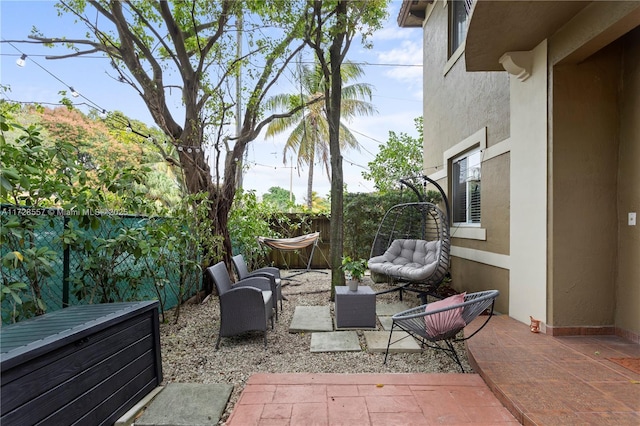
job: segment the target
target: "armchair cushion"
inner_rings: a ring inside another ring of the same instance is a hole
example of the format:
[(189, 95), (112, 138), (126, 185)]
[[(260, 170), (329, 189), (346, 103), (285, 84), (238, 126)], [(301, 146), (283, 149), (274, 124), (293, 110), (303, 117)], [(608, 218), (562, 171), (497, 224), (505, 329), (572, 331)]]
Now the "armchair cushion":
[(437, 268), (440, 255), (441, 245), (441, 241), (430, 241), (415, 239), (395, 239), (383, 255), (372, 257), (368, 262), (369, 269), (373, 272), (391, 276), (401, 277), (413, 281), (418, 281), (423, 280), (431, 276)]
[(247, 287), (253, 287), (259, 289), (263, 291), (272, 291), (271, 284), (267, 277), (261, 277), (257, 276), (255, 277), (250, 277), (243, 279), (232, 285), (232, 288)]
[[(427, 334), (433, 337), (445, 334), (451, 331), (463, 328), (467, 325), (463, 318), (463, 307), (448, 309), (447, 308), (464, 303), (466, 293), (461, 293), (449, 297), (442, 300), (430, 303), (426, 305), (425, 311), (428, 315), (425, 315), (425, 323)], [(439, 311), (441, 311), (430, 314), (430, 312)]]

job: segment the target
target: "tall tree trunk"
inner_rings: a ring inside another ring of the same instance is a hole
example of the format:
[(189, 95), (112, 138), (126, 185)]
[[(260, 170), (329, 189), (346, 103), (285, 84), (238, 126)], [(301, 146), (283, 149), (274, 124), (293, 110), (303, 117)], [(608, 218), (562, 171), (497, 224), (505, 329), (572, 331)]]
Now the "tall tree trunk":
[(340, 269), (344, 246), (343, 231), (343, 179), (342, 156), (340, 150), (339, 135), (341, 111), (342, 85), (341, 69), (342, 55), (342, 45), (346, 35), (344, 26), (347, 10), (347, 1), (341, 0), (336, 6), (336, 17), (338, 21), (338, 30), (329, 49), (330, 83), (330, 93), (328, 97), (327, 114), (329, 129), (329, 137), (330, 159), (332, 173), (331, 182), (331, 210), (330, 227), (331, 249), (330, 257), (332, 274), (331, 283), (331, 299), (333, 300), (335, 293), (335, 286), (343, 286), (345, 282), (344, 275)]
[(314, 162), (315, 160), (315, 149), (310, 153), (309, 163), (309, 167), (307, 187), (307, 205), (310, 211), (313, 206), (313, 189), (312, 191), (313, 185)]
[[(213, 182), (210, 167), (205, 157), (204, 150), (195, 148), (201, 146), (201, 127), (193, 125), (184, 130), (178, 143), (184, 148), (179, 153), (181, 165), (184, 173), (187, 190), (191, 194), (197, 194), (206, 191), (210, 202), (209, 216), (214, 227), (211, 231), (214, 235), (222, 237), (222, 251), (218, 253), (203, 253), (204, 258), (218, 259), (222, 258), (227, 265), (231, 265), (232, 247), (228, 226), (228, 218), (236, 191), (236, 178), (237, 162), (229, 160), (235, 158), (234, 153), (238, 151), (242, 152), (247, 143), (237, 143), (232, 153), (228, 153), (225, 162), (225, 175), (223, 181)], [(213, 285), (206, 277), (203, 282), (203, 289), (207, 293), (212, 293)], [(197, 123), (198, 121), (192, 120), (187, 122)]]

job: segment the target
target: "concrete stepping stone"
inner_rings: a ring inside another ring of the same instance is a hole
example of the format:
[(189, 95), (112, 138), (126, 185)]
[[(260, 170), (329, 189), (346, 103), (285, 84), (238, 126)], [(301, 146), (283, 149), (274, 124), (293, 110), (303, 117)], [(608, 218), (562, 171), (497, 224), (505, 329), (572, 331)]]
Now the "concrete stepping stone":
[(359, 342), (358, 336), (356, 331), (336, 331), (332, 332), (311, 333), (311, 352), (334, 352), (357, 351), (361, 351), (362, 349)]
[[(393, 333), (392, 344), (389, 349), (389, 353), (408, 353), (421, 352), (420, 344), (412, 337), (405, 332), (401, 331), (394, 331)], [(385, 352), (386, 350), (389, 339), (389, 332), (385, 331), (364, 331), (364, 335), (366, 342), (368, 352)], [(403, 340), (396, 341), (401, 338)]]
[(292, 320), (289, 327), (289, 333), (312, 332), (326, 332), (333, 331), (333, 322), (332, 320), (329, 306), (296, 306)]
[(392, 327), (393, 322), (392, 320), (392, 316), (379, 316), (378, 319), (381, 325), (383, 330), (388, 331), (390, 331)]
[(135, 420), (135, 426), (168, 425), (182, 426), (193, 425), (217, 425), (229, 400), (233, 388), (232, 384), (207, 384), (185, 383), (169, 383), (152, 401), (141, 417)]
[(393, 303), (376, 303), (376, 314), (379, 316), (392, 316), (397, 313), (410, 309), (408, 305), (402, 302), (397, 302)]

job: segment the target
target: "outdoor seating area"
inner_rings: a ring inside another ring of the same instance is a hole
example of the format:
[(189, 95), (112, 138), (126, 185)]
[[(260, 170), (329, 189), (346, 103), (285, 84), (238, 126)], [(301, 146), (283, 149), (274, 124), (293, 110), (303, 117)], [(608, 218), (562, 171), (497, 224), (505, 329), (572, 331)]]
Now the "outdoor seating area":
[[(529, 327), (506, 316), (499, 316), (487, 324), (483, 331), (483, 338), (469, 340), (468, 351), (477, 374), (377, 374), (351, 375), (329, 374), (256, 374), (249, 379), (238, 405), (226, 425), (234, 426), (281, 420), (296, 424), (308, 424), (313, 418), (315, 424), (331, 425), (346, 420), (359, 425), (500, 424), (549, 425), (559, 424), (576, 425), (636, 425), (640, 423), (640, 370), (633, 371), (610, 360), (640, 356), (640, 345), (612, 336), (593, 336), (555, 337), (530, 332)], [(484, 323), (478, 319), (468, 328), (471, 334)]]
[[(465, 343), (453, 343), (466, 372), (461, 374), (456, 362), (439, 351), (423, 348), (411, 334), (387, 348), (391, 328), (417, 308), (409, 307), (420, 302), (418, 295), (400, 301), (397, 293), (377, 295), (375, 302), (375, 327), (337, 327), (336, 305), (328, 299), (328, 275), (310, 272), (304, 281), (283, 286), (284, 306), (279, 321), (266, 331), (270, 345), (263, 346), (264, 332), (244, 332), (226, 336), (216, 350), (224, 308), (213, 296), (201, 304), (184, 305), (183, 320), (177, 324), (160, 323), (163, 381), (115, 424), (123, 426), (135, 416), (137, 425), (158, 424), (159, 420), (176, 424), (211, 424), (240, 425), (282, 423), (291, 425), (352, 423), (360, 425), (453, 424), (600, 424), (637, 425), (640, 420), (640, 345), (617, 336), (606, 335), (556, 337), (532, 331), (530, 326), (504, 315), (465, 317), (469, 324), (464, 329)], [(478, 295), (462, 294), (467, 307), (475, 300), (493, 300), (493, 291)], [(224, 285), (219, 275), (227, 270), (223, 265), (208, 270)], [(271, 296), (269, 280), (259, 276), (266, 289), (256, 291)], [(264, 305), (274, 311), (270, 297), (263, 297)], [(383, 364), (386, 350), (394, 354)], [(236, 291), (249, 290), (241, 285)]]
[[(637, 424), (640, 417), (640, 375), (609, 360), (618, 357), (640, 357), (640, 345), (611, 336), (554, 337), (531, 332), (529, 326), (497, 313), (471, 340), (455, 344), (466, 374), (461, 373), (455, 361), (439, 351), (422, 349), (415, 339), (407, 338), (395, 344), (413, 343), (413, 347), (391, 346), (388, 362), (383, 364), (394, 315), (421, 304), (418, 296), (410, 293), (400, 302), (397, 292), (375, 296), (376, 329), (336, 329), (335, 304), (329, 301), (329, 275), (311, 272), (282, 287), (285, 302), (279, 321), (267, 333), (269, 344), (264, 348), (261, 333), (248, 333), (223, 339), (218, 351), (213, 348), (219, 325), (218, 304), (214, 297), (203, 305), (184, 306), (185, 323), (178, 325), (162, 324), (161, 329), (163, 345), (163, 368), (166, 384), (215, 383), (233, 385), (216, 397), (211, 393), (200, 396), (221, 406), (220, 417), (222, 424), (241, 425), (266, 423), (305, 424), (311, 415), (320, 424), (334, 424), (337, 415), (356, 424), (412, 424), (457, 424), (464, 423), (505, 424), (557, 424), (569, 419), (569, 424), (602, 424), (610, 419), (616, 424)], [(487, 320), (481, 315), (464, 328), (465, 337), (473, 335)], [(366, 277), (366, 283), (377, 291), (381, 288)], [(209, 392), (219, 392), (213, 386)]]
[(229, 426), (595, 425), (640, 426), (640, 110), (640, 0), (578, 0), (218, 1), (177, 0), (157, 1), (1, 1), (0, 6), (2, 83), (0, 89), (0, 425)]
[[(335, 303), (330, 300), (330, 273), (313, 270), (287, 281), (290, 271), (282, 270), (283, 308), (273, 328), (268, 327), (266, 331), (267, 344), (265, 348), (263, 331), (249, 331), (231, 336), (223, 336), (216, 350), (221, 323), (226, 319), (216, 296), (212, 296), (202, 303), (182, 305), (181, 318), (177, 324), (165, 323), (161, 325), (163, 356), (163, 371), (166, 383), (206, 383), (233, 384), (233, 389), (221, 417), (226, 420), (236, 406), (242, 392), (251, 376), (256, 373), (281, 374), (397, 374), (458, 373), (459, 367), (445, 355), (432, 350), (422, 351), (419, 344), (412, 339), (406, 339), (390, 348), (394, 358), (383, 365), (392, 315), (420, 304), (420, 299), (410, 293), (400, 302), (398, 292), (375, 296), (375, 328), (362, 329), (355, 327), (336, 328)], [(369, 286), (375, 292), (388, 287), (388, 284), (374, 284), (367, 276), (362, 287)], [(471, 369), (464, 355), (462, 361), (466, 371)], [(464, 353), (463, 344), (457, 347)]]

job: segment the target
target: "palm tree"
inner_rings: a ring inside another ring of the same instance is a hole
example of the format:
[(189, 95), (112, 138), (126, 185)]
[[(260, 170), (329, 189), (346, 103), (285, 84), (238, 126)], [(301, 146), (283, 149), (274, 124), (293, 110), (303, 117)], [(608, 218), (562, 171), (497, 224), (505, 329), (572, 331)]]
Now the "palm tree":
[(325, 212), (329, 212), (331, 207), (327, 204), (327, 200), (318, 195), (316, 191), (313, 190), (311, 200), (311, 208), (307, 207), (307, 210), (314, 214)]
[[(314, 164), (317, 158), (324, 166), (330, 181), (331, 179), (329, 153), (329, 131), (324, 102), (324, 78), (319, 64), (317, 60), (313, 67), (300, 66), (300, 93), (275, 95), (267, 103), (267, 108), (273, 110), (290, 110), (292, 106), (307, 103), (308, 105), (293, 115), (272, 121), (267, 128), (266, 136), (271, 137), (284, 132), (293, 127), (287, 139), (283, 154), (283, 161), (286, 165), (288, 152), (294, 150), (297, 154), (297, 163), (298, 167), (307, 163), (309, 167), (307, 189), (307, 206), (311, 210), (313, 199), (313, 180)], [(373, 114), (377, 111), (373, 105), (366, 101), (371, 100), (372, 92), (371, 85), (364, 83), (354, 83), (343, 87), (342, 94), (341, 117), (347, 121), (356, 116)], [(347, 61), (341, 68), (343, 83), (347, 83), (364, 75), (362, 68), (358, 65)], [(341, 148), (354, 148), (359, 150), (359, 143), (352, 133), (341, 120), (340, 129), (340, 138)]]

